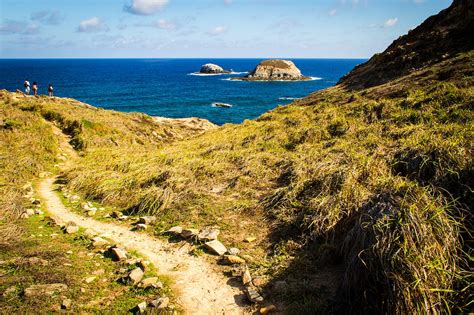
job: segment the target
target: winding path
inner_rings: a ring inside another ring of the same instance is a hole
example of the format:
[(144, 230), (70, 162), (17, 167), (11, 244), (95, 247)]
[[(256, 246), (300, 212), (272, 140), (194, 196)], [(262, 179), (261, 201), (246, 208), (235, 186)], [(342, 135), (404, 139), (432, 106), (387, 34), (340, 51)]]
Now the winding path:
[[(43, 178), (39, 184), (38, 193), (43, 199), (49, 213), (55, 220), (65, 223), (71, 221), (82, 227), (90, 229), (111, 239), (118, 245), (129, 250), (135, 250), (147, 258), (157, 267), (160, 274), (170, 276), (173, 280), (172, 289), (176, 296), (180, 305), (186, 314), (245, 314), (245, 298), (241, 290), (227, 284), (228, 279), (214, 270), (209, 263), (198, 257), (190, 256), (189, 251), (189, 244), (180, 247), (152, 237), (146, 234), (132, 231), (125, 226), (111, 223), (100, 222), (74, 213), (67, 209), (54, 190), (54, 184), (56, 177)], [(74, 150), (70, 147), (66, 137), (57, 128), (53, 127), (60, 141), (61, 150), (69, 157), (64, 166), (70, 166), (76, 157)]]

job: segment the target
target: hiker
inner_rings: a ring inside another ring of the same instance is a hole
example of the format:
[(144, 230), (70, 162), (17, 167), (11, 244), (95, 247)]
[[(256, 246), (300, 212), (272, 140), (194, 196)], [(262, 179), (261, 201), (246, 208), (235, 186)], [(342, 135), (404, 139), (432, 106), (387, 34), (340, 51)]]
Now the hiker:
[(49, 97), (53, 97), (53, 86), (50, 84), (49, 83), (48, 89), (48, 93)]
[(34, 83), (33, 81), (33, 85), (32, 87), (34, 95), (35, 96), (37, 96), (37, 91), (38, 89), (36, 81)]
[(30, 91), (30, 84), (28, 80), (25, 80), (24, 82), (25, 94), (28, 95), (29, 95)]

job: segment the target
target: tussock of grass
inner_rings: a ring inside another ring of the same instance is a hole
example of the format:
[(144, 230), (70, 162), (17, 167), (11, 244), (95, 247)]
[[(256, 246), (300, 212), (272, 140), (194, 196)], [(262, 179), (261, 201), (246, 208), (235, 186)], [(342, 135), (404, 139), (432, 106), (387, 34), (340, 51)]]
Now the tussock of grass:
[(56, 156), (58, 152), (58, 143), (52, 132), (51, 126), (44, 124), (40, 116), (32, 112), (25, 112), (20, 109), (18, 104), (18, 100), (0, 91), (1, 96), (0, 101), (0, 121), (3, 121), (3, 128), (0, 128), (0, 168), (0, 219), (13, 219), (18, 217), (25, 209), (29, 201), (22, 197), (26, 192), (22, 187), (27, 183), (38, 177), (41, 172), (48, 171), (56, 161)]

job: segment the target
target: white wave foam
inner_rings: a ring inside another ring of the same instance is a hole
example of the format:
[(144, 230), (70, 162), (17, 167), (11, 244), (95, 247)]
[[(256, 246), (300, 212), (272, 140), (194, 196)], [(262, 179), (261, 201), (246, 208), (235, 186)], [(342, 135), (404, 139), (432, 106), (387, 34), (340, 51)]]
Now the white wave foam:
[(284, 82), (288, 83), (305, 82), (318, 80), (322, 80), (322, 78), (318, 77), (310, 77), (310, 79), (308, 80), (236, 80), (232, 78), (228, 78), (222, 79), (220, 80), (228, 81), (247, 82), (258, 82), (262, 83), (275, 82)]
[(194, 72), (195, 73), (190, 73), (186, 75), (197, 76), (216, 76), (225, 75), (221, 73), (211, 74), (204, 73)]
[(250, 72), (246, 71), (242, 71), (244, 72), (234, 72), (228, 73), (232, 75), (244, 74), (248, 74)]
[(233, 81), (244, 82), (246, 81), (240, 80), (235, 80), (232, 78), (224, 78), (219, 80), (226, 81)]
[(192, 72), (194, 73), (189, 73), (186, 75), (197, 76), (213, 76), (230, 75), (235, 75), (246, 74), (249, 72), (239, 72), (221, 73), (208, 73)]
[(277, 99), (282, 100), (298, 100), (302, 98), (292, 97), (280, 97)]

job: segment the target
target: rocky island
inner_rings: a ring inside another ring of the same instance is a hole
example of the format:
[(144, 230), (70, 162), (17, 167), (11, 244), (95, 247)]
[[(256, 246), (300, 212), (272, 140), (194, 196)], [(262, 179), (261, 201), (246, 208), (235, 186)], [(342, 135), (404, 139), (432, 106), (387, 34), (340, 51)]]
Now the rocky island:
[(266, 60), (259, 63), (254, 70), (244, 77), (232, 78), (232, 80), (255, 81), (302, 81), (311, 80), (311, 77), (303, 76), (301, 72), (292, 61), (286, 60)]
[(204, 74), (227, 74), (231, 73), (231, 71), (225, 70), (220, 66), (215, 64), (210, 63), (202, 65), (200, 70), (199, 73)]

